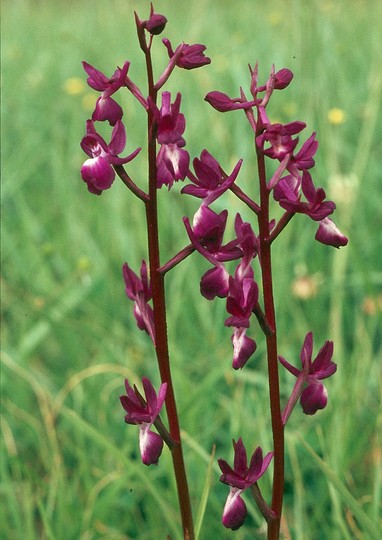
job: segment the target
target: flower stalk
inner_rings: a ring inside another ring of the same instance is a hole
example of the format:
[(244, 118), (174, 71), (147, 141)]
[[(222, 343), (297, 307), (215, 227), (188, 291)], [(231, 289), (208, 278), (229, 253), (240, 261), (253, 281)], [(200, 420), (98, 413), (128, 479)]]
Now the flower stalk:
[(283, 501), (284, 485), (284, 426), (282, 422), (280, 399), (280, 391), (278, 367), (276, 318), (273, 294), (272, 260), (271, 255), (271, 244), (269, 240), (270, 229), (269, 210), (269, 191), (267, 186), (264, 154), (256, 147), (261, 207), (258, 215), (262, 281), (265, 318), (273, 333), (265, 333), (267, 353), (270, 407), (274, 454), (274, 468), (271, 506), (274, 518), (268, 520), (268, 540), (277, 540), (279, 536), (280, 524)]
[[(164, 275), (161, 271), (158, 220), (156, 142), (157, 127), (152, 108), (149, 109), (147, 118), (148, 144), (148, 168), (149, 198), (145, 202), (148, 242), (148, 249), (154, 317), (155, 337), (155, 350), (157, 358), (161, 381), (167, 384), (167, 390), (165, 403), (169, 426), (170, 435), (174, 443), (171, 452), (177, 488), (183, 531), (185, 540), (194, 540), (194, 530), (191, 505), (182, 447), (179, 422), (170, 366), (167, 331), (167, 321), (165, 297)], [(147, 45), (144, 50), (145, 54), (149, 95), (154, 105), (156, 105), (157, 91), (154, 86), (152, 63), (150, 49)], [(146, 42), (140, 38), (141, 45)]]

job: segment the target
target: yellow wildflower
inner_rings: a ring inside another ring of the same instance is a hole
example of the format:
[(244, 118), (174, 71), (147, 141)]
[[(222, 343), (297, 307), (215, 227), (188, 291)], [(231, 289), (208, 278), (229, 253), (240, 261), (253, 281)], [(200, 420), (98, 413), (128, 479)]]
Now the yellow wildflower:
[(331, 109), (330, 109), (327, 116), (330, 123), (334, 125), (339, 125), (343, 124), (346, 120), (346, 115), (345, 111), (339, 108), (333, 108)]
[(77, 95), (83, 93), (83, 92), (85, 88), (85, 84), (82, 79), (77, 77), (73, 77), (66, 80), (64, 84), (64, 89), (67, 94), (72, 95)]

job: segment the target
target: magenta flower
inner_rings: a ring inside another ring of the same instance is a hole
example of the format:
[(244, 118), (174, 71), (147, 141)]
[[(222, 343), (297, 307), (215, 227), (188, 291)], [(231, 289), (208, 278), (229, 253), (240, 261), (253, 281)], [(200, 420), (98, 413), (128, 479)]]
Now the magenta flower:
[[(310, 173), (304, 170), (301, 181), (299, 177), (289, 176), (282, 178), (275, 187), (273, 193), (274, 197), (279, 203), (281, 207), (291, 212), (295, 212), (307, 214), (310, 218), (316, 221), (321, 221), (333, 212), (336, 206), (334, 202), (330, 201), (325, 201), (326, 194), (323, 188), (316, 189), (313, 183)], [(304, 195), (308, 202), (301, 202), (300, 185)]]
[(162, 103), (160, 111), (149, 99), (150, 106), (153, 112), (155, 120), (157, 124), (157, 140), (161, 147), (157, 156), (157, 179), (158, 187), (165, 185), (171, 188), (174, 181), (182, 180), (186, 177), (189, 166), (189, 155), (187, 151), (182, 148), (185, 144), (185, 140), (182, 136), (185, 130), (185, 120), (184, 115), (180, 113), (181, 94), (178, 93), (175, 102), (171, 105), (171, 94), (168, 92), (162, 92)]
[(246, 506), (240, 494), (257, 482), (267, 469), (273, 456), (273, 452), (268, 453), (263, 459), (262, 449), (258, 447), (253, 454), (251, 458), (249, 468), (247, 464), (247, 453), (241, 438), (237, 442), (233, 441), (234, 451), (234, 468), (232, 469), (225, 460), (219, 458), (218, 463), (222, 473), (220, 481), (230, 486), (230, 491), (223, 510), (222, 522), (225, 527), (234, 530), (238, 529), (243, 525), (247, 512)]
[(225, 326), (233, 326), (234, 330), (231, 339), (233, 347), (233, 358), (232, 367), (235, 369), (241, 369), (256, 350), (257, 346), (255, 341), (246, 335), (248, 329), (250, 325), (250, 318), (254, 309), (258, 302), (258, 288), (257, 284), (254, 280), (254, 273), (251, 265), (252, 259), (256, 256), (259, 251), (259, 243), (249, 223), (243, 221), (239, 213), (235, 219), (235, 230), (237, 237), (238, 244), (242, 250), (243, 255), (239, 264), (236, 268), (234, 277), (229, 277), (229, 288), (227, 297), (226, 308), (231, 317), (227, 318), (225, 322)]
[(245, 277), (241, 279), (230, 277), (229, 280), (229, 292), (227, 297), (226, 310), (232, 315), (225, 322), (225, 326), (233, 326), (237, 328), (244, 327), (248, 328), (250, 324), (249, 321), (253, 310), (258, 301), (258, 288), (257, 284), (252, 277)]
[[(302, 131), (306, 126), (305, 122), (296, 121), (291, 123), (284, 125), (278, 123), (267, 126), (264, 132), (256, 138), (256, 143), (263, 152), (264, 154), (273, 159), (277, 159), (280, 161), (288, 154), (292, 154), (298, 142), (298, 138), (293, 139), (292, 136)], [(269, 143), (270, 147), (264, 148), (265, 143)]]
[(283, 414), (284, 425), (299, 397), (304, 414), (313, 415), (320, 409), (326, 408), (327, 400), (327, 392), (325, 387), (320, 381), (331, 376), (336, 372), (337, 368), (336, 364), (332, 362), (333, 350), (333, 341), (326, 341), (318, 353), (314, 361), (312, 363), (313, 339), (312, 331), (306, 335), (301, 351), (301, 359), (302, 369), (300, 370), (287, 362), (283, 357), (279, 356), (279, 360), (284, 367), (297, 378), (296, 383)]
[(315, 239), (324, 244), (332, 246), (338, 248), (348, 245), (348, 239), (337, 227), (330, 218), (327, 217), (319, 222), (319, 226), (315, 236)]
[(136, 320), (138, 328), (147, 332), (155, 345), (155, 332), (153, 310), (148, 302), (151, 300), (152, 296), (151, 286), (149, 282), (146, 262), (142, 261), (140, 272), (141, 277), (139, 278), (135, 272), (131, 270), (126, 262), (123, 266), (123, 275), (125, 283), (125, 291), (128, 298), (134, 302), (134, 316)]
[(206, 272), (201, 279), (201, 294), (210, 301), (217, 296), (223, 298), (227, 296), (229, 289), (229, 274), (222, 263), (241, 258), (243, 259), (238, 267), (236, 278), (240, 275), (240, 279), (249, 275), (253, 277), (252, 269), (248, 269), (251, 259), (257, 254), (257, 240), (249, 223), (244, 223), (239, 214), (236, 216), (235, 223), (236, 238), (223, 246), (223, 240), (228, 214), (227, 209), (217, 214), (208, 207), (202, 204), (194, 216), (192, 228), (188, 218), (182, 218), (192, 245), (215, 267)]
[(250, 318), (255, 307), (258, 302), (258, 287), (253, 278), (253, 270), (249, 265), (243, 275), (241, 265), (244, 259), (244, 257), (235, 272), (235, 277), (229, 277), (229, 289), (226, 304), (226, 308), (231, 317), (227, 318), (225, 322), (225, 326), (234, 327), (234, 331), (231, 338), (233, 347), (233, 358), (232, 367), (235, 369), (242, 369), (251, 356), (256, 350), (257, 346), (255, 341), (246, 335), (248, 329), (250, 325)]
[(228, 211), (224, 210), (218, 214), (216, 213), (207, 206), (201, 205), (197, 212), (195, 213), (193, 221), (193, 228), (190, 227), (188, 219), (184, 218), (185, 225), (191, 241), (198, 250), (208, 259), (211, 257), (205, 255), (205, 251), (199, 249), (198, 246), (204, 248), (217, 262), (223, 262), (238, 259), (243, 253), (240, 247), (238, 247), (239, 240), (237, 239), (223, 245), (223, 239), (228, 215)]
[(182, 136), (185, 130), (185, 120), (184, 115), (180, 111), (181, 95), (179, 92), (173, 104), (171, 104), (171, 92), (162, 92), (162, 102), (160, 110), (151, 103), (155, 119), (157, 123), (157, 139), (159, 144), (177, 144), (181, 146), (185, 146), (185, 141)]
[(125, 383), (126, 395), (120, 396), (121, 403), (126, 412), (125, 419), (126, 423), (139, 426), (139, 444), (142, 461), (145, 465), (157, 464), (163, 448), (163, 441), (159, 434), (152, 431), (151, 428), (159, 414), (165, 399), (167, 387), (167, 383), (161, 384), (157, 395), (153, 386), (149, 379), (144, 377), (142, 380), (145, 396), (146, 404), (143, 405), (126, 378)]
[(93, 121), (87, 120), (87, 133), (80, 143), (83, 150), (90, 158), (86, 160), (81, 169), (81, 174), (82, 178), (87, 184), (89, 192), (99, 195), (105, 190), (110, 188), (115, 178), (115, 173), (112, 165), (119, 165), (127, 163), (134, 159), (141, 149), (137, 149), (127, 157), (123, 158), (117, 156), (124, 150), (126, 142), (125, 128), (122, 122), (118, 120), (113, 129), (110, 143), (107, 145), (103, 138), (96, 132)]
[(111, 97), (115, 92), (125, 85), (127, 73), (131, 62), (126, 61), (122, 68), (117, 68), (112, 77), (108, 78), (101, 72), (86, 62), (82, 62), (84, 69), (89, 76), (87, 82), (89, 86), (98, 91), (102, 92), (101, 97), (97, 99), (95, 110), (92, 116), (92, 121), (109, 121), (110, 125), (115, 125), (117, 121), (122, 119), (123, 113), (122, 108)]
[(318, 147), (318, 141), (315, 140), (316, 134), (317, 133), (313, 133), (304, 143), (299, 151), (296, 155), (291, 155), (287, 168), (292, 175), (297, 175), (299, 171), (306, 170), (311, 168), (315, 165), (315, 161), (313, 157), (317, 151)]
[(212, 254), (218, 253), (222, 245), (228, 215), (228, 211), (224, 210), (218, 214), (208, 207), (203, 205), (198, 210), (195, 214), (193, 220), (193, 233), (199, 243)]
[(179, 50), (180, 47), (182, 50), (176, 62), (176, 65), (181, 68), (189, 70), (197, 68), (212, 63), (209, 57), (204, 56), (204, 51), (206, 50), (206, 46), (200, 44), (196, 44), (192, 45), (184, 44), (179, 45), (174, 53), (170, 41), (166, 38), (162, 40), (168, 51), (169, 56), (170, 60)]
[(202, 295), (210, 301), (217, 296), (222, 298), (227, 296), (229, 288), (229, 274), (222, 263), (240, 258), (244, 252), (239, 246), (240, 240), (236, 239), (224, 245), (223, 244), (223, 239), (228, 213), (227, 209), (217, 214), (207, 206), (201, 205), (194, 217), (192, 228), (187, 217), (183, 219), (190, 240), (193, 245), (207, 260), (213, 264), (215, 268), (208, 270), (201, 279), (200, 288)]
[(196, 176), (194, 176), (189, 170), (188, 177), (194, 184), (189, 184), (182, 188), (181, 193), (192, 195), (196, 197), (204, 199), (203, 204), (207, 206), (221, 196), (224, 192), (228, 190), (235, 181), (239, 172), (243, 160), (239, 160), (232, 172), (228, 177), (224, 174), (218, 162), (207, 150), (203, 150), (200, 156), (200, 159), (196, 158), (193, 160), (193, 164)]
[(241, 280), (247, 277), (253, 278), (253, 270), (251, 266), (252, 261), (260, 251), (260, 245), (259, 240), (256, 236), (249, 222), (243, 222), (243, 221), (239, 213), (237, 213), (234, 225), (238, 243), (243, 253), (240, 263), (235, 271), (235, 278)]

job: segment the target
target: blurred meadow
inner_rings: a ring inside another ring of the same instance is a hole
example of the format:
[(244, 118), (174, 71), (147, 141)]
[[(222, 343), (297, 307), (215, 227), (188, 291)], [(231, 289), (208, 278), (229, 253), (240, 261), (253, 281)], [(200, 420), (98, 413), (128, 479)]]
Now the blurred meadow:
[[(84, 59), (109, 75), (127, 59), (132, 63), (129, 74), (144, 89), (145, 75), (132, 17), (134, 8), (143, 20), (148, 14), (149, 2), (134, 0), (89, 1), (4, 0), (2, 24), (2, 141), (2, 396), (1, 519), (2, 537), (9, 540), (148, 539), (181, 538), (170, 455), (165, 448), (158, 467), (144, 468), (137, 454), (137, 429), (124, 424), (119, 398), (125, 377), (136, 383), (146, 374), (158, 385), (158, 373), (149, 339), (136, 328), (120, 272), (125, 260), (136, 270), (146, 255), (144, 210), (118, 180), (100, 198), (89, 194), (78, 173), (85, 157), (79, 146), (97, 94), (86, 86), (81, 63)], [(303, 120), (308, 124), (302, 139), (315, 130), (320, 144), (312, 177), (338, 204), (333, 220), (350, 239), (348, 247), (338, 250), (314, 242), (315, 223), (297, 215), (273, 247), (280, 354), (297, 363), (304, 334), (313, 329), (316, 352), (325, 339), (334, 339), (337, 374), (327, 382), (329, 397), (328, 408), (309, 418), (297, 407), (287, 427), (287, 458), (283, 538), (295, 540), (380, 539), (381, 515), (382, 204), (381, 171), (382, 3), (378, 0), (241, 0), (156, 1), (153, 5), (170, 20), (164, 33), (172, 42), (204, 43), (213, 64), (191, 72), (176, 70), (166, 89), (183, 92), (182, 110), (187, 120), (185, 139), (192, 158), (207, 147), (227, 171), (242, 156), (245, 161), (237, 183), (251, 194), (256, 188), (252, 135), (242, 113), (218, 114), (202, 100), (208, 91), (219, 90), (234, 96), (248, 88), (248, 63), (259, 61), (260, 77), (265, 81), (272, 65), (291, 68), (295, 76), (290, 87), (274, 95), (269, 110), (273, 121)], [(200, 540), (265, 538), (264, 523), (247, 495), (249, 517), (239, 532), (225, 531), (219, 520), (228, 490), (220, 481), (216, 460), (210, 461), (214, 443), (217, 456), (232, 462), (232, 438), (242, 437), (248, 449), (271, 449), (264, 342), (255, 323), (251, 329), (259, 347), (244, 371), (232, 372), (230, 330), (224, 327), (225, 302), (208, 302), (199, 295), (199, 278), (208, 266), (194, 254), (166, 277), (170, 349), (193, 506)], [(189, 242), (180, 218), (195, 213), (198, 201), (179, 196), (180, 184), (159, 193), (163, 262)], [(124, 101), (128, 153), (144, 143), (144, 117), (127, 92)], [(135, 181), (144, 188), (145, 154), (126, 167)], [(219, 203), (254, 219), (230, 193)], [(157, 38), (156, 67), (158, 75), (166, 63), (166, 50)], [(282, 385), (286, 400), (294, 379), (282, 373)], [(266, 497), (270, 494), (270, 474), (260, 481)]]

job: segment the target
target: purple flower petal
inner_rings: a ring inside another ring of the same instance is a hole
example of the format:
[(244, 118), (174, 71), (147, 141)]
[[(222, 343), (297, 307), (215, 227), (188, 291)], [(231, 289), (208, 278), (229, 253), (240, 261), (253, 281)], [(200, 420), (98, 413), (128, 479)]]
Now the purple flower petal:
[(246, 277), (241, 280), (230, 277), (229, 282), (229, 293), (226, 306), (227, 310), (232, 316), (225, 321), (225, 326), (249, 327), (249, 319), (258, 300), (258, 287), (253, 278)]
[(110, 153), (115, 156), (119, 154), (124, 150), (126, 143), (126, 134), (124, 125), (119, 119), (116, 123), (112, 131), (111, 139), (109, 145), (108, 145)]
[(313, 336), (312, 332), (310, 332), (306, 335), (301, 351), (300, 356), (301, 362), (303, 369), (309, 369), (311, 362), (312, 353), (313, 349)]
[(109, 79), (101, 72), (86, 62), (84, 60), (82, 63), (84, 69), (89, 77), (87, 80), (88, 85), (92, 88), (98, 91), (102, 91), (106, 89)]
[(251, 485), (257, 481), (266, 471), (273, 457), (274, 453), (270, 452), (263, 458), (263, 453), (261, 447), (258, 447), (253, 454), (251, 460), (248, 470), (247, 476), (247, 480)]
[(278, 356), (278, 359), (283, 366), (291, 373), (295, 376), (298, 377), (300, 373), (300, 370), (292, 365), (284, 358), (280, 356)]
[(300, 170), (306, 170), (312, 168), (316, 162), (313, 158), (316, 152), (318, 147), (318, 142), (315, 140), (316, 134), (315, 132), (305, 141), (300, 150), (291, 160), (292, 164)]
[(288, 175), (280, 180), (274, 188), (273, 193), (274, 199), (277, 201), (283, 200), (292, 201), (298, 201), (299, 195), (299, 191), (301, 183), (299, 178), (292, 175)]
[(336, 364), (331, 361), (333, 354), (333, 350), (334, 346), (332, 341), (326, 341), (320, 350), (311, 366), (311, 372), (314, 373), (316, 378), (320, 380), (328, 377), (332, 375), (336, 372), (337, 368)]

